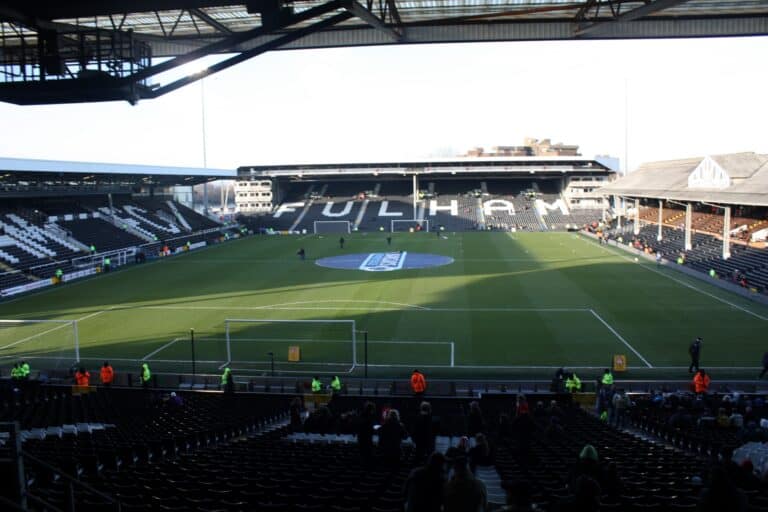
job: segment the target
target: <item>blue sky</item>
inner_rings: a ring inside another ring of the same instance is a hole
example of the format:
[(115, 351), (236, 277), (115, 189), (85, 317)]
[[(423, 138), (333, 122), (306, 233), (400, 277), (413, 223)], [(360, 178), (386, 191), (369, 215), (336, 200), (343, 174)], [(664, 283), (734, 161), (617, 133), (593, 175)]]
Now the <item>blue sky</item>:
[[(422, 45), (272, 52), (205, 79), (204, 89), (207, 162), (210, 167), (230, 168), (248, 164), (390, 160), (456, 155), (472, 146), (519, 145), (525, 135), (580, 145), (584, 155), (609, 154), (629, 161), (630, 170), (645, 161), (741, 151), (768, 152), (765, 123), (768, 118), (768, 65), (768, 37), (729, 39), (535, 42)], [(0, 156), (187, 166), (203, 166), (201, 85), (194, 84), (159, 99), (143, 101), (134, 107), (124, 102), (52, 106), (22, 107), (0, 103)]]

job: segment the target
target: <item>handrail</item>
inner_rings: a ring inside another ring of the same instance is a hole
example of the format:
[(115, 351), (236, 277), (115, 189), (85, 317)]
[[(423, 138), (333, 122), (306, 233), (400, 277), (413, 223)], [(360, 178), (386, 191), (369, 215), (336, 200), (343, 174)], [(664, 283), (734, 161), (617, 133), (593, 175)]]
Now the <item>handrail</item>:
[(86, 490), (102, 498), (111, 503), (116, 505), (118, 512), (121, 510), (121, 503), (115, 498), (96, 489), (88, 484), (73, 477), (60, 469), (55, 467), (31, 454), (23, 450), (22, 449), (21, 455), (29, 459), (33, 462), (51, 471), (56, 472), (60, 476), (72, 484), (80, 486)]

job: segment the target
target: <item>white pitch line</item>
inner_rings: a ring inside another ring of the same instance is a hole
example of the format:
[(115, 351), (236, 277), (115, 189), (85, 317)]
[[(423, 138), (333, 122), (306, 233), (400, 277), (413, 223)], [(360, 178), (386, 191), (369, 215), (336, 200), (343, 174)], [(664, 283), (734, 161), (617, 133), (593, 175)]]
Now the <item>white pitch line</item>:
[[(412, 309), (356, 307), (343, 306), (333, 307), (327, 306), (305, 307), (285, 307), (276, 305), (256, 306), (174, 306), (139, 306), (132, 309), (184, 310), (264, 310), (287, 311), (300, 311), (329, 310), (336, 311), (340, 309), (370, 311), (400, 311), (407, 312), (411, 311), (426, 312), (589, 312), (590, 308), (549, 307), (531, 308), (499, 307), (477, 308), (432, 307), (416, 306), (410, 306)], [(324, 301), (315, 301), (319, 304)]]
[[(57, 326), (47, 330), (27, 337), (4, 346), (0, 347), (0, 351), (39, 337), (44, 335), (58, 330), (71, 325), (72, 324), (68, 323), (72, 321), (63, 320), (61, 324)], [(76, 322), (80, 322), (96, 316), (105, 312), (109, 310), (101, 310), (74, 320)]]
[(653, 368), (653, 365), (646, 360), (642, 355), (607, 322), (596, 312), (594, 310), (590, 309), (591, 314), (596, 318), (607, 328), (612, 332), (617, 339), (618, 339), (625, 345), (637, 356), (646, 364), (648, 368)]
[[(684, 286), (732, 307), (762, 320), (766, 321), (768, 318), (743, 307), (697, 287), (689, 283), (660, 271), (644, 263), (641, 267), (664, 277)], [(605, 247), (598, 246), (603, 250), (609, 253), (627, 260), (629, 261), (633, 261), (630, 256), (612, 251)], [(596, 243), (582, 237), (578, 238), (587, 243)]]
[(141, 358), (141, 361), (145, 361), (166, 348), (172, 345), (178, 341), (184, 338), (174, 338), (169, 342), (165, 344), (159, 348), (153, 351)]

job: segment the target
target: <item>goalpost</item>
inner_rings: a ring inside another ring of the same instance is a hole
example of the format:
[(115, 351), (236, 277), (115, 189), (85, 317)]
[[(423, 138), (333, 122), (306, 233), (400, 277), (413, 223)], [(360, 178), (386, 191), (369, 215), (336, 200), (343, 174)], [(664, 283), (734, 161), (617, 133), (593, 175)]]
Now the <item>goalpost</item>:
[(412, 230), (416, 231), (419, 225), (421, 229), (419, 231), (430, 232), (430, 221), (426, 219), (422, 220), (414, 219), (393, 219), (391, 222), (391, 232), (409, 232)]
[(239, 368), (266, 370), (272, 363), (282, 372), (351, 373), (357, 366), (356, 325), (354, 320), (295, 320), (273, 319), (225, 319), (226, 361), (224, 365), (235, 365)]
[(351, 233), (351, 221), (314, 221), (314, 234), (337, 233)]
[(4, 366), (22, 360), (31, 361), (32, 366), (54, 369), (65, 367), (69, 368), (73, 364), (80, 362), (80, 354), (78, 328), (77, 320), (48, 320), (26, 319), (0, 319), (0, 361)]

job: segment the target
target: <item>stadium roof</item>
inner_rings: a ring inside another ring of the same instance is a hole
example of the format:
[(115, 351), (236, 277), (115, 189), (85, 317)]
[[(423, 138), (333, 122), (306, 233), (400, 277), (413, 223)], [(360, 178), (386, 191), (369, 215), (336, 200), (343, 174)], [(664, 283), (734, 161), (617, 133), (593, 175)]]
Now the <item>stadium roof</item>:
[[(383, 0), (254, 0), (238, 3), (231, 0), (136, 0), (47, 2), (42, 0), (5, 0), (0, 7), (0, 100), (28, 104), (124, 99), (132, 102), (160, 95), (270, 50), (391, 44), (493, 41), (744, 36), (768, 34), (768, 10), (764, 0)], [(150, 77), (209, 54), (237, 54), (203, 71), (164, 85), (150, 83)], [(168, 62), (157, 63), (162, 57), (179, 57)]]
[(424, 175), (482, 173), (517, 173), (524, 174), (561, 173), (577, 171), (591, 173), (613, 173), (618, 167), (618, 160), (610, 157), (601, 157), (591, 158), (572, 156), (549, 156), (545, 157), (473, 157), (435, 158), (410, 161), (360, 162), (311, 164), (259, 165), (238, 167), (239, 178), (254, 177), (329, 177), (385, 175)]
[(186, 167), (175, 167), (106, 163), (6, 158), (0, 157), (0, 187), (21, 182), (38, 183), (53, 182), (68, 182), (81, 183), (98, 182), (129, 183), (166, 186), (175, 185), (191, 185), (221, 179), (233, 179), (236, 175), (236, 170)]
[(636, 170), (612, 183), (601, 188), (601, 192), (607, 195), (617, 195), (631, 197), (741, 205), (768, 206), (768, 155), (747, 152), (740, 153), (645, 163)]

